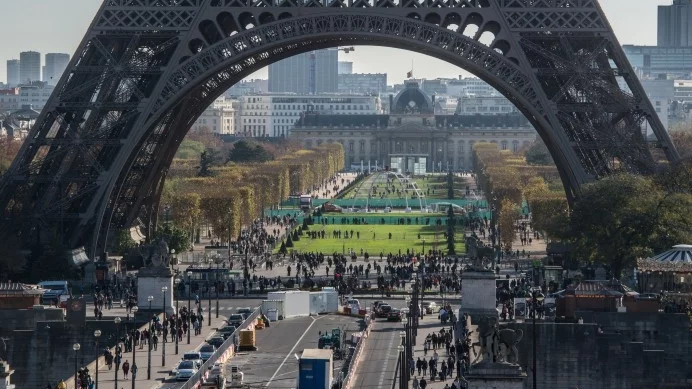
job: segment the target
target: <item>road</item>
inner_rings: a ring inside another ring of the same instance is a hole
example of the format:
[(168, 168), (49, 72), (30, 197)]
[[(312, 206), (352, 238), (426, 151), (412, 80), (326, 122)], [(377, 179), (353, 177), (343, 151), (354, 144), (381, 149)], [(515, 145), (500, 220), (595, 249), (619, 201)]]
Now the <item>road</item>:
[[(295, 388), (298, 366), (295, 354), (300, 355), (304, 349), (317, 348), (319, 333), (330, 331), (334, 328), (341, 328), (349, 337), (350, 333), (359, 331), (358, 318), (335, 315), (325, 315), (314, 317), (305, 317), (288, 319), (272, 323), (271, 327), (257, 332), (257, 342), (258, 350), (254, 352), (241, 352), (227, 363), (225, 375), (230, 376), (230, 365), (238, 365), (244, 373), (244, 384), (254, 388), (268, 387), (272, 388)], [(336, 378), (342, 366), (342, 361), (335, 361), (334, 374)]]

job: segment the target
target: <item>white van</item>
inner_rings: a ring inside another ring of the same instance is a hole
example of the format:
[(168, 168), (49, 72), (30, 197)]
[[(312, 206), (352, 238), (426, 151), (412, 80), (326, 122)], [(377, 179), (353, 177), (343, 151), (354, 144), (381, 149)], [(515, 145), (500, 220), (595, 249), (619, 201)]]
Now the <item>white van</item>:
[(61, 301), (61, 296), (64, 300), (65, 296), (70, 296), (69, 286), (67, 281), (43, 281), (38, 284), (41, 288), (46, 289), (42, 297), (44, 303), (50, 302)]

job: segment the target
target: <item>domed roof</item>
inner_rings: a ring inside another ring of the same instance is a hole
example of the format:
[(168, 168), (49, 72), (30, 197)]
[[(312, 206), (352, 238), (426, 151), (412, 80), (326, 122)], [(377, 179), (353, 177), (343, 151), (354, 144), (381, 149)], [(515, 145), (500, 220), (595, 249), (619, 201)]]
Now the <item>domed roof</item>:
[(655, 256), (651, 258), (651, 260), (660, 262), (683, 263), (692, 263), (692, 245), (679, 244), (681, 245), (676, 245), (671, 249)]
[(418, 82), (409, 82), (405, 84), (405, 88), (396, 95), (390, 108), (391, 113), (398, 114), (432, 114), (434, 109), (433, 103), (430, 97), (420, 89)]

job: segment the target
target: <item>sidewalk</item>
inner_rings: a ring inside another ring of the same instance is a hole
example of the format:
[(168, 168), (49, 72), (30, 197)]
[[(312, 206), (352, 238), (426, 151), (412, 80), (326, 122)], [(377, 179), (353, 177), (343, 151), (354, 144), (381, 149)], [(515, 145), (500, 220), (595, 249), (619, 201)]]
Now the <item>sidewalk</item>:
[[(429, 314), (419, 321), (418, 335), (416, 337), (417, 344), (413, 348), (413, 358), (414, 362), (419, 358), (428, 361), (434, 354), (434, 350), (430, 349), (426, 356), (424, 352), (424, 342), (428, 334), (437, 333), (443, 328), (447, 331), (451, 329), (451, 324), (442, 325), (436, 314)], [(426, 389), (443, 389), (447, 384), (452, 385), (454, 378), (448, 378), (444, 381), (440, 381), (439, 377), (434, 381), (430, 381), (430, 369), (425, 376), (427, 383)], [(446, 361), (448, 356), (444, 346), (436, 350), (438, 354), (438, 372), (440, 368), (442, 361)], [(471, 325), (469, 320), (467, 327), (472, 340), (472, 344), (478, 341), (478, 338), (475, 325)], [(413, 378), (417, 377), (419, 381), (422, 377), (417, 370), (411, 375), (411, 379), (408, 384), (408, 388), (413, 388)], [(452, 377), (457, 377), (456, 368), (454, 365)]]
[[(122, 363), (128, 360), (132, 369), (133, 361), (137, 363), (138, 370), (134, 386), (132, 380), (132, 373), (130, 372), (127, 379), (123, 378), (122, 364), (118, 374), (118, 385), (115, 387), (115, 364), (110, 371), (105, 363), (103, 356), (99, 357), (98, 382), (104, 388), (129, 388), (152, 389), (157, 388), (166, 381), (172, 382), (174, 378), (170, 373), (178, 364), (184, 353), (199, 348), (210, 334), (214, 332), (213, 328), (221, 327), (226, 315), (221, 315), (217, 319), (213, 313), (211, 329), (207, 324), (206, 315), (200, 335), (194, 335), (194, 330), (191, 334), (189, 345), (187, 341), (187, 335), (183, 335), (183, 340), (178, 345), (178, 354), (175, 353), (175, 342), (163, 343), (160, 336), (157, 349), (151, 351), (151, 379), (147, 379), (148, 357), (148, 345), (144, 345), (141, 349), (138, 345), (135, 349), (135, 359), (132, 352), (122, 354)], [(88, 367), (93, 380), (96, 380), (95, 364), (92, 362)], [(165, 365), (162, 365), (162, 354), (165, 346), (166, 354)], [(116, 313), (115, 307), (111, 312)], [(117, 309), (118, 314), (121, 309)]]

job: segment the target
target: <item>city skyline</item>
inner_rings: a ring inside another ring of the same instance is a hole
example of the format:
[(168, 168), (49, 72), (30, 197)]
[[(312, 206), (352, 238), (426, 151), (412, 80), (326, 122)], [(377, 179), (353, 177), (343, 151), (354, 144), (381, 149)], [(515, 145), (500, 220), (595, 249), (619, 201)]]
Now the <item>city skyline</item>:
[[(19, 59), (19, 53), (23, 51), (40, 51), (43, 65), (46, 53), (65, 53), (73, 55), (102, 2), (101, 0), (26, 0), (19, 2), (8, 0), (0, 0), (0, 7), (6, 15), (13, 15), (0, 26), (0, 36), (18, 37), (14, 39), (3, 39), (3, 45), (0, 45), (0, 81), (7, 82), (6, 60)], [(357, 73), (389, 73), (389, 83), (400, 83), (405, 77), (408, 71), (413, 70), (413, 76), (417, 78), (455, 78), (459, 76), (470, 76), (469, 73), (458, 67), (428, 56), (403, 50), (368, 46), (357, 46), (355, 52), (347, 54), (340, 53), (339, 60), (349, 61), (353, 62), (353, 71)], [(600, 0), (601, 5), (613, 28), (621, 44), (656, 45), (657, 6), (670, 4), (673, 0)], [(268, 70), (264, 68), (247, 78), (267, 78)], [(387, 58), (387, 66), (382, 66), (382, 58)], [(629, 12), (621, 12), (625, 8)], [(67, 19), (71, 23), (63, 23)]]

